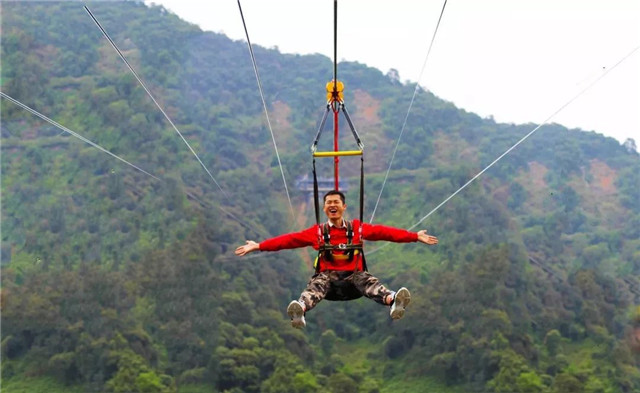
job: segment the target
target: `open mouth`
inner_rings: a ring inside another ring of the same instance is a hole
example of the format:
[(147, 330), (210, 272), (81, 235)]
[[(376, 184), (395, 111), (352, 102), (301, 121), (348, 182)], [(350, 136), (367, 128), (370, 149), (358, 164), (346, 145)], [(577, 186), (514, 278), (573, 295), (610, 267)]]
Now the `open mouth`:
[(338, 209), (334, 208), (329, 208), (328, 211), (330, 214), (336, 214), (338, 211)]

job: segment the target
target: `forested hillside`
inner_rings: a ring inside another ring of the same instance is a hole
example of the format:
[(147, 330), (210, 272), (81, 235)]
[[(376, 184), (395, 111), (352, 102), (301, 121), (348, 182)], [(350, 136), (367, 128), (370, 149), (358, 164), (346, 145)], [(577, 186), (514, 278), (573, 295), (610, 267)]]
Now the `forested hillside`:
[[(248, 239), (259, 240), (311, 225), (314, 213), (307, 194), (296, 188), (296, 180), (311, 173), (310, 146), (325, 108), (325, 85), (332, 77), (332, 60), (320, 55), (300, 56), (254, 46), (269, 115), (291, 199), (289, 204), (246, 43), (190, 25), (164, 9), (132, 1), (89, 3), (91, 10), (203, 163), (199, 162), (93, 22), (80, 2), (3, 2), (1, 6), (1, 91), (5, 94), (110, 152), (105, 152), (38, 117), (6, 97), (1, 98), (2, 291), (2, 390), (8, 392), (429, 392), (623, 393), (640, 391), (640, 154), (611, 138), (554, 124), (545, 125), (421, 224), (440, 239), (436, 246), (367, 243), (369, 269), (391, 288), (409, 287), (414, 297), (404, 320), (391, 322), (386, 309), (365, 298), (350, 302), (323, 302), (307, 316), (306, 330), (292, 329), (284, 308), (300, 293), (312, 272), (309, 250), (234, 256), (233, 249)], [(420, 88), (375, 215), (375, 221), (408, 229), (538, 125), (501, 124), (464, 111)], [(365, 219), (371, 216), (415, 87), (359, 63), (339, 63), (348, 110), (365, 146)], [(359, 162), (346, 157), (340, 163), (351, 217), (357, 217)], [(340, 146), (354, 144), (346, 131)], [(327, 159), (319, 167), (330, 176)]]

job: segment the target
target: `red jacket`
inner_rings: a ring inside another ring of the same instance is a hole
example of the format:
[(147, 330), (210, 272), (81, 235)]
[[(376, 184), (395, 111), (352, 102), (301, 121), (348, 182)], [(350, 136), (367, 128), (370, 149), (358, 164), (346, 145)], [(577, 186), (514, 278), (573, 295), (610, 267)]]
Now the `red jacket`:
[[(285, 234), (269, 239), (265, 240), (259, 244), (259, 251), (274, 251), (311, 246), (318, 251), (321, 242), (323, 241), (318, 225), (315, 225), (304, 230), (297, 232)], [(416, 242), (418, 238), (417, 233), (401, 229), (388, 226), (362, 223), (362, 239), (375, 241), (382, 240), (403, 243)], [(319, 262), (321, 271), (330, 270), (350, 271), (358, 269), (362, 270), (362, 258), (359, 253), (350, 261), (345, 258), (334, 257), (332, 261), (326, 261), (322, 256)], [(347, 244), (346, 226), (339, 228), (330, 225), (330, 242), (332, 245)], [(353, 220), (353, 225), (354, 237), (352, 241), (355, 244), (360, 242), (360, 224), (359, 220)], [(345, 253), (344, 251), (336, 250), (333, 255), (340, 255)]]

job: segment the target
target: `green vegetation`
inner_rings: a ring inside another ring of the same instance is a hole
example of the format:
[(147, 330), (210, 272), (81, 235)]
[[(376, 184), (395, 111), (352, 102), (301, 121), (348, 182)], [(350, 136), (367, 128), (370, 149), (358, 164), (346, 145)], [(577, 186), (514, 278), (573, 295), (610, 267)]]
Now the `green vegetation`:
[(83, 393), (84, 389), (80, 386), (69, 386), (62, 383), (54, 377), (38, 377), (36, 378), (26, 378), (20, 379), (14, 378), (7, 380), (3, 380), (2, 388), (3, 392), (10, 393)]
[[(9, 392), (392, 392), (429, 392), (624, 393), (640, 390), (640, 345), (631, 337), (640, 322), (640, 156), (609, 138), (552, 124), (545, 126), (422, 224), (441, 239), (437, 248), (392, 244), (368, 256), (369, 268), (391, 288), (410, 287), (414, 300), (404, 321), (390, 323), (386, 309), (365, 299), (346, 303), (324, 302), (308, 314), (306, 331), (292, 330), (283, 308), (298, 295), (311, 273), (308, 251), (289, 251), (238, 260), (232, 250), (246, 239), (260, 240), (303, 226), (293, 223), (245, 44), (189, 25), (160, 7), (128, 2), (97, 2), (90, 7), (225, 191), (218, 189), (77, 2), (7, 2), (2, 4), (2, 91), (161, 179), (157, 181), (54, 127), (3, 98), (1, 104), (2, 284), (2, 390)], [(408, 228), (533, 128), (529, 125), (500, 124), (463, 111), (425, 91), (419, 92), (376, 216), (376, 222)], [(331, 60), (322, 56), (284, 55), (277, 50), (254, 47), (291, 196), (299, 221), (312, 222), (312, 208), (291, 184), (311, 171), (308, 152), (324, 102), (324, 85), (331, 77)], [(368, 150), (365, 212), (371, 212), (385, 175), (384, 161), (390, 156), (414, 88), (357, 63), (341, 63), (348, 107)], [(345, 156), (341, 171), (353, 191), (357, 188), (358, 169)], [(357, 215), (357, 192), (348, 192), (350, 212)]]

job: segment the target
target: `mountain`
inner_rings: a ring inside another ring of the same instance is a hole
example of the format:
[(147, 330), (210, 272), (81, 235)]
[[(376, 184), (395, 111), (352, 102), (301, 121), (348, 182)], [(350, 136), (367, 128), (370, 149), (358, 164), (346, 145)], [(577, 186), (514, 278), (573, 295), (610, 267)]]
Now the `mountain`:
[[(554, 124), (544, 125), (466, 187), (468, 182), (538, 125), (501, 124), (464, 111), (419, 88), (387, 179), (386, 172), (416, 87), (355, 62), (339, 63), (346, 105), (365, 146), (365, 217), (392, 226), (426, 228), (441, 240), (437, 246), (367, 244), (369, 269), (390, 288), (410, 287), (414, 298), (404, 320), (391, 323), (386, 309), (365, 299), (349, 302), (323, 302), (307, 315), (308, 327), (303, 331), (291, 329), (284, 308), (306, 286), (314, 253), (304, 250), (233, 257), (233, 250), (247, 239), (259, 240), (313, 224), (313, 210), (308, 194), (295, 188), (296, 180), (311, 173), (310, 147), (326, 107), (325, 85), (332, 77), (332, 60), (320, 55), (300, 56), (254, 46), (270, 122), (266, 120), (247, 45), (186, 23), (162, 8), (131, 1), (94, 3), (89, 7), (176, 128), (168, 121), (79, 2), (2, 2), (1, 138), (2, 190), (2, 380), (5, 391), (215, 392), (385, 392), (389, 391), (568, 392), (630, 392), (640, 390), (640, 311), (640, 157), (631, 144), (623, 146), (611, 138)], [(359, 161), (344, 156), (340, 168), (352, 217), (358, 214)], [(344, 126), (340, 146), (351, 148), (354, 140)], [(62, 125), (66, 131), (30, 112), (12, 99)], [(320, 172), (331, 174), (330, 160), (318, 160)], [(321, 148), (332, 149), (326, 130)], [(269, 123), (280, 154), (276, 157)]]

